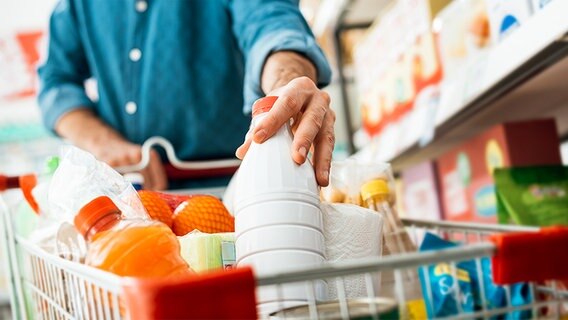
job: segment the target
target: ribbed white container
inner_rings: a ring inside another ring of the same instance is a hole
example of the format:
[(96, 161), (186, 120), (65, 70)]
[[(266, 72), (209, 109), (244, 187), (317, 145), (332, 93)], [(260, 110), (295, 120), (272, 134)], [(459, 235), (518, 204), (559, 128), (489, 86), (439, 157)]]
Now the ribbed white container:
[[(234, 201), (237, 266), (251, 265), (258, 275), (287, 271), (319, 264), (325, 260), (325, 246), (323, 242), (323, 224), (317, 185), (312, 165), (307, 161), (302, 165), (298, 165), (292, 160), (291, 151), (293, 137), (290, 127), (287, 123), (274, 136), (261, 144), (252, 143), (240, 167), (236, 180)], [(282, 285), (281, 297), (288, 302), (308, 301), (308, 294), (305, 284)], [(275, 288), (265, 288), (257, 293), (259, 303), (264, 304), (275, 301), (278, 294)], [(325, 301), (327, 291), (323, 282), (314, 283), (316, 291), (316, 299)], [(253, 127), (258, 125), (266, 117), (266, 113), (255, 114), (252, 123)], [(266, 105), (266, 101), (260, 103)]]

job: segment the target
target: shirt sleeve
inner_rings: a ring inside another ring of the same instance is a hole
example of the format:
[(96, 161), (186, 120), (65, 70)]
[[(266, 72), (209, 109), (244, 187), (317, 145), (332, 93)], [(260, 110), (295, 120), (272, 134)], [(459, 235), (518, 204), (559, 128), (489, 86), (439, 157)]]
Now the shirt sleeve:
[(311, 31), (300, 11), (297, 0), (234, 0), (229, 2), (233, 21), (233, 31), (245, 58), (244, 101), (244, 111), (249, 113), (255, 100), (265, 95), (261, 88), (261, 76), (266, 58), (273, 52), (288, 50), (298, 52), (306, 56), (316, 67), (318, 76), (317, 83), (319, 87), (327, 86), (331, 79), (331, 69), (321, 49), (317, 44)]
[(39, 79), (39, 90), (38, 101), (46, 127), (54, 131), (55, 125), (61, 116), (74, 109), (82, 107), (94, 108), (93, 102), (87, 97), (84, 86), (84, 81), (89, 78), (90, 73), (83, 46), (80, 39), (77, 22), (72, 0), (60, 0), (56, 6), (50, 19), (47, 58), (42, 66), (38, 69)]

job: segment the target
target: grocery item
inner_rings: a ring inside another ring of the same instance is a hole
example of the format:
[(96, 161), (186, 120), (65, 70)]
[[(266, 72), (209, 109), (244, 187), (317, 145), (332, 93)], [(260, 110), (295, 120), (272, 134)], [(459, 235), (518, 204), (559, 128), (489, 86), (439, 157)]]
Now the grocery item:
[(123, 216), (130, 218), (143, 219), (149, 217), (137, 193), (132, 184), (125, 180), (123, 176), (106, 164), (97, 160), (94, 156), (76, 147), (67, 146), (63, 151), (63, 156), (51, 180), (48, 192), (49, 216), (57, 221), (65, 221), (72, 223), (77, 212), (86, 204), (96, 197), (104, 195), (109, 197), (119, 208)]
[(529, 0), (486, 0), (489, 16), (492, 36), (493, 36), (496, 42), (502, 41), (505, 37), (525, 23), (532, 14), (531, 4)]
[(201, 272), (219, 269), (231, 269), (235, 263), (235, 237), (234, 233), (218, 233), (214, 234), (204, 233), (196, 230), (178, 238), (181, 246), (181, 255), (191, 267), (194, 272)]
[[(293, 138), (289, 122), (262, 144), (252, 143), (237, 173), (234, 192), (235, 225), (237, 266), (251, 265), (257, 274), (262, 275), (316, 265), (324, 261), (323, 230), (322, 214), (319, 208), (320, 203), (314, 169), (308, 160), (300, 166), (294, 162), (290, 153)], [(308, 296), (303, 283), (282, 285), (282, 302), (280, 306), (266, 304), (278, 300), (276, 286), (258, 289), (258, 299), (262, 313), (272, 312), (277, 308), (306, 303)], [(252, 124), (253, 128), (265, 119), (267, 114), (277, 100), (277, 97), (265, 97), (254, 103)], [(323, 283), (315, 283), (316, 299), (321, 300), (326, 298), (327, 289)]]
[(416, 251), (416, 248), (405, 229), (400, 219), (392, 208), (388, 200), (390, 193), (387, 182), (381, 179), (377, 179), (365, 183), (361, 188), (361, 195), (366, 207), (382, 214), (385, 220), (383, 231), (384, 232), (385, 244), (384, 243), (385, 254), (395, 254)]
[[(427, 310), (429, 318), (457, 315), (458, 311), (455, 292), (456, 288), (455, 279), (457, 278), (460, 290), (458, 299), (464, 312), (471, 312), (480, 310), (484, 307), (489, 310), (507, 306), (507, 294), (505, 288), (497, 285), (492, 281), (491, 272), (491, 263), (488, 257), (480, 259), (479, 263), (473, 260), (456, 262), (455, 267), (446, 263), (441, 263), (427, 267), (428, 276), (424, 270), (420, 268), (420, 279), (424, 290), (424, 298), (427, 302)], [(431, 233), (427, 233), (420, 247), (420, 251), (439, 250), (459, 246), (459, 244), (445, 240)], [(510, 287), (511, 306), (520, 306), (530, 303), (529, 288), (527, 284), (515, 284)], [(506, 319), (529, 319), (531, 314), (530, 310), (510, 312)], [(487, 304), (482, 306), (483, 300)], [(477, 267), (481, 268), (479, 273)], [(485, 300), (481, 297), (485, 296)]]
[[(384, 221), (382, 230), (383, 236), (383, 255), (389, 255), (403, 254), (416, 251), (416, 247), (410, 238), (400, 219), (391, 205), (389, 201), (391, 193), (386, 180), (382, 179), (375, 179), (366, 183), (361, 186), (361, 195), (366, 207), (378, 212), (383, 217)], [(413, 269), (408, 269), (403, 272), (402, 278), (397, 280), (395, 274), (391, 271), (383, 272), (381, 279), (381, 295), (393, 296), (397, 296), (400, 301), (407, 301), (412, 302), (420, 299), (422, 295), (420, 289), (417, 272)], [(410, 312), (407, 305), (401, 306), (401, 312), (405, 317)]]
[[(433, 318), (456, 315), (459, 313), (458, 302), (461, 306), (461, 310), (466, 313), (470, 313), (474, 310), (471, 279), (468, 272), (458, 265), (454, 267), (446, 263), (438, 263), (440, 264), (428, 266), (426, 272), (421, 268), (419, 272), (420, 276), (420, 280), (425, 293), (430, 292), (430, 294), (424, 294), (424, 298), (426, 302), (428, 318)], [(420, 248), (421, 251), (441, 249), (430, 242), (438, 240), (433, 234), (427, 233)], [(459, 285), (459, 294), (456, 298), (456, 292)], [(430, 280), (427, 283), (426, 279)], [(457, 284), (455, 283), (457, 278)]]
[(126, 219), (121, 215), (121, 211), (108, 196), (100, 196), (93, 199), (80, 209), (74, 220), (75, 227), (88, 242), (88, 249), (85, 264), (114, 273), (121, 276), (148, 277), (167, 277), (184, 276), (192, 273), (180, 254), (180, 245), (172, 231), (165, 225), (159, 222), (139, 219)]
[(552, 0), (532, 0), (533, 7), (532, 8), (535, 12), (540, 10), (547, 6), (548, 4), (552, 2)]
[(439, 184), (437, 178), (437, 168), (435, 163), (427, 161), (402, 171), (401, 175), (403, 183), (402, 201), (408, 218), (431, 220), (440, 220), (442, 215), (441, 208), (439, 188)]
[(497, 222), (497, 201), (494, 189), (493, 171), (497, 168), (542, 165), (552, 165), (561, 164), (558, 135), (555, 119), (540, 119), (517, 122), (513, 122), (497, 125), (471, 138), (452, 150), (442, 155), (437, 159), (438, 173), (444, 218), (448, 220), (462, 221)]
[(511, 223), (524, 225), (541, 226), (568, 225), (568, 167), (562, 166), (542, 166), (540, 167), (506, 168), (496, 169), (494, 173), (496, 188), (499, 223)]
[(123, 175), (125, 180), (131, 183), (134, 188), (134, 189), (138, 191), (143, 189), (144, 181), (144, 177), (141, 173), (135, 172), (131, 172), (133, 173), (127, 173)]
[[(347, 300), (348, 318), (353, 320), (374, 319), (387, 319), (392, 320), (401, 319), (399, 309), (395, 300), (384, 298), (375, 298), (372, 300), (368, 299), (351, 299)], [(285, 309), (271, 314), (271, 317), (277, 318), (296, 319), (308, 319), (312, 317), (312, 313), (309, 306), (299, 306)], [(316, 306), (319, 319), (339, 319), (344, 318), (341, 312), (341, 303), (337, 301), (322, 303)], [(372, 313), (374, 307), (377, 311), (376, 315)]]
[(480, 76), (481, 72), (476, 72), (479, 68), (479, 63), (484, 60), (493, 43), (486, 3), (482, 0), (456, 0), (447, 5), (436, 17), (433, 24), (433, 29), (437, 36), (437, 41), (443, 67), (443, 79), (441, 85), (439, 104), (436, 109), (436, 123), (442, 123), (457, 111), (458, 107), (462, 105), (472, 94), (476, 94), (480, 88), (481, 81)]
[(152, 219), (157, 220), (165, 224), (171, 228), (173, 224), (174, 212), (178, 205), (191, 197), (189, 196), (175, 195), (146, 190), (139, 190), (138, 194), (144, 207)]
[[(374, 211), (354, 205), (346, 204), (330, 204), (322, 203), (321, 208), (323, 215), (326, 256), (328, 262), (333, 262), (349, 260), (360, 258), (380, 257), (382, 249), (382, 241), (383, 217)], [(368, 290), (366, 280), (364, 275), (347, 276), (344, 280), (345, 293), (347, 298), (355, 298), (367, 296)], [(332, 300), (337, 298), (337, 288), (335, 283), (331, 282), (328, 285), (328, 298)], [(380, 279), (378, 274), (373, 274), (374, 282), (373, 290), (376, 295), (379, 295)]]
[(196, 195), (182, 202), (176, 209), (174, 213), (174, 218), (172, 228), (176, 235), (182, 236), (194, 230), (197, 230), (208, 233), (234, 232), (235, 228), (234, 223), (234, 218), (227, 210), (221, 201), (216, 197), (208, 195)]

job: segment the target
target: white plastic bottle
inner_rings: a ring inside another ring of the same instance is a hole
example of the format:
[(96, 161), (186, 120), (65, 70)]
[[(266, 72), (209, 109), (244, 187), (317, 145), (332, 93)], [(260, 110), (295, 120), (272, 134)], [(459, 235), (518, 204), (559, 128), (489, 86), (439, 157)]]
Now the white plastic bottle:
[[(314, 170), (309, 160), (299, 166), (292, 160), (291, 151), (293, 137), (290, 126), (286, 124), (272, 137), (261, 144), (252, 143), (240, 167), (236, 180), (234, 200), (237, 266), (251, 265), (257, 274), (262, 275), (295, 270), (320, 264), (325, 260), (325, 251), (322, 215), (319, 206), (320, 202)], [(276, 311), (278, 307), (305, 304), (309, 296), (305, 283), (283, 285), (280, 294), (276, 288), (262, 288), (257, 293), (261, 313)], [(257, 101), (253, 107), (252, 127), (257, 126), (264, 118), (278, 97), (266, 97)], [(313, 283), (317, 300), (325, 300), (327, 293), (325, 284), (321, 281)], [(278, 296), (284, 300), (284, 304), (277, 304)]]

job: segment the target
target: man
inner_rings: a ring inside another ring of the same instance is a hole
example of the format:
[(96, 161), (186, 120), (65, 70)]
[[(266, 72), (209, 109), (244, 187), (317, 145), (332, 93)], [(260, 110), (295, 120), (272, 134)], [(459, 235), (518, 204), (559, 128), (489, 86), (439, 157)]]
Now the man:
[[(327, 185), (334, 140), (333, 127), (335, 116), (331, 109), (328, 95), (318, 89), (330, 82), (330, 68), (299, 11), (298, 0), (60, 0), (51, 17), (48, 56), (44, 65), (39, 69), (40, 83), (39, 103), (47, 126), (56, 133), (113, 166), (137, 164), (141, 157), (140, 145), (151, 136), (162, 136), (171, 141), (180, 159), (216, 159), (230, 157), (242, 141), (250, 122), (248, 114), (254, 101), (265, 95), (280, 96), (265, 122), (247, 135), (249, 139), (235, 152), (241, 159), (246, 152), (251, 140), (261, 144), (290, 118), (294, 118), (296, 130), (291, 153), (296, 163), (303, 163), (312, 145), (314, 166), (319, 185)], [(169, 185), (160, 156), (154, 151), (149, 165), (143, 172), (146, 188), (163, 189)], [(91, 77), (97, 80), (99, 101), (91, 101), (84, 92), (84, 81)]]

